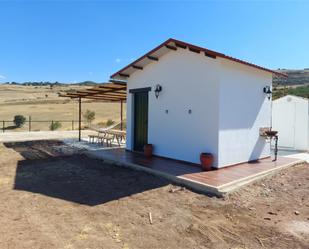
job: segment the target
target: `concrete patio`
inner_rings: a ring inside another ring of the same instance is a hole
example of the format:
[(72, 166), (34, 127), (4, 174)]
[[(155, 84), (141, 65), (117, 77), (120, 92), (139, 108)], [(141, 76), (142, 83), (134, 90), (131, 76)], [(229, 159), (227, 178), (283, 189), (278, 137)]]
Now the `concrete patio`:
[(259, 179), (262, 177), (267, 176), (287, 167), (293, 166), (304, 163), (305, 161), (297, 158), (279, 157), (277, 161), (273, 162), (272, 158), (268, 158), (253, 162), (241, 164), (216, 170), (206, 172), (202, 171), (199, 165), (160, 157), (153, 156), (152, 158), (146, 158), (143, 154), (135, 153), (128, 151), (123, 148), (107, 148), (109, 149), (91, 150), (85, 150), (84, 152), (87, 156), (108, 162), (118, 166), (127, 167), (131, 168), (135, 170), (144, 171), (154, 175), (168, 179), (175, 183), (200, 192), (212, 195), (222, 196), (229, 192), (233, 191), (244, 185)]

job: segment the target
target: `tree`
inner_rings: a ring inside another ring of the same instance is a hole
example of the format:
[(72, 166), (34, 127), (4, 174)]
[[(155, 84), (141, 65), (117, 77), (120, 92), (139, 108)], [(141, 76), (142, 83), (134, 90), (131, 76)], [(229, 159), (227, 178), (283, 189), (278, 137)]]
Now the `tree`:
[(19, 128), (23, 126), (26, 121), (26, 118), (22, 115), (17, 115), (15, 116), (14, 117), (14, 121), (13, 121), (15, 125), (15, 126)]
[(107, 128), (109, 126), (111, 126), (116, 122), (111, 119), (108, 119), (106, 123)]
[(62, 127), (62, 126), (61, 122), (57, 121), (53, 122), (52, 122), (49, 128), (50, 128), (51, 131), (57, 130), (58, 129)]
[(87, 121), (88, 125), (89, 126), (90, 126), (92, 122), (95, 118), (95, 113), (94, 111), (86, 110), (85, 114), (84, 112), (83, 115), (84, 119)]

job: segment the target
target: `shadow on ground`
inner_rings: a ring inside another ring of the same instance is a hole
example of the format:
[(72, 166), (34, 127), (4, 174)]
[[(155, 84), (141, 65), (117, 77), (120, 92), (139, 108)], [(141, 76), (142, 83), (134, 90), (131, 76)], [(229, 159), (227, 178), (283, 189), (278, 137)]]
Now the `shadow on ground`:
[(83, 155), (77, 155), (65, 156), (54, 153), (54, 148), (63, 144), (58, 141), (32, 141), (30, 142), (5, 143), (5, 147), (13, 149), (24, 157), (24, 160), (18, 161), (16, 171), (15, 182), (14, 189), (36, 193), (77, 203), (92, 206), (101, 204), (146, 191), (158, 188), (169, 184), (168, 181), (140, 172), (135, 171), (106, 164), (101, 161), (89, 158)]

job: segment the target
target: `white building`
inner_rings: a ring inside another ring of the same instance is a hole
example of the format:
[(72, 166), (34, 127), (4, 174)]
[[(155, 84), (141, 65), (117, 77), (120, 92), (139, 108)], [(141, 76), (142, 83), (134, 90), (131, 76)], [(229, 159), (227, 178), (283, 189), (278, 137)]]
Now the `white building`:
[[(215, 158), (214, 166), (218, 168), (258, 159), (270, 156), (270, 147), (266, 140), (259, 135), (259, 129), (263, 127), (270, 127), (271, 117), (271, 101), (263, 91), (264, 86), (272, 86), (272, 75), (277, 72), (227, 56), (223, 54), (173, 39), (169, 39), (132, 63), (111, 76), (112, 79), (127, 80), (127, 140), (126, 149), (136, 151), (141, 151), (146, 143), (154, 144), (154, 155), (196, 163), (199, 163), (199, 157), (201, 152), (208, 152), (213, 154)], [(161, 86), (162, 90), (156, 99), (155, 92), (157, 85)]]
[(277, 130), (279, 137), (278, 144), (279, 148), (297, 150), (302, 150), (307, 151), (309, 147), (309, 103), (308, 99), (290, 95), (286, 96), (273, 101), (273, 111), (272, 124), (273, 130)]

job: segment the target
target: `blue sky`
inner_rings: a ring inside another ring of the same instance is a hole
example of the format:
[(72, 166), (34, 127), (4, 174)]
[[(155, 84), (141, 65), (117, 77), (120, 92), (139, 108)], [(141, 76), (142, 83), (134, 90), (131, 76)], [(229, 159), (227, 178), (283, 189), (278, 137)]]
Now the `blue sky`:
[(309, 1), (168, 1), (115, 1), (111, 2), (103, 1), (26, 1), (6, 1), (0, 0), (0, 82), (13, 81), (21, 82), (30, 81), (45, 81), (76, 82), (90, 80), (101, 82), (107, 81), (110, 75), (168, 38), (175, 38), (211, 49), (273, 69), (280, 68), (309, 68)]

